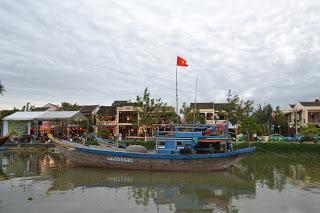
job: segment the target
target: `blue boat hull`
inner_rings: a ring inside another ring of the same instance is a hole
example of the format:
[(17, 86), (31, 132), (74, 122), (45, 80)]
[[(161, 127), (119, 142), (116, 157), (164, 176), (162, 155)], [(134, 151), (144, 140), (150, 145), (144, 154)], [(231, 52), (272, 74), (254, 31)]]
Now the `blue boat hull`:
[(255, 148), (247, 148), (227, 153), (211, 154), (188, 154), (190, 155), (175, 154), (139, 153), (133, 153), (121, 151), (116, 151), (94, 147), (88, 147), (79, 145), (73, 146), (69, 143), (65, 144), (60, 140), (55, 139), (53, 142), (59, 150), (62, 153), (74, 163), (83, 166), (107, 168), (143, 170), (152, 170), (175, 171), (186, 171), (193, 172), (222, 170), (230, 167), (239, 160), (242, 155), (254, 152)]

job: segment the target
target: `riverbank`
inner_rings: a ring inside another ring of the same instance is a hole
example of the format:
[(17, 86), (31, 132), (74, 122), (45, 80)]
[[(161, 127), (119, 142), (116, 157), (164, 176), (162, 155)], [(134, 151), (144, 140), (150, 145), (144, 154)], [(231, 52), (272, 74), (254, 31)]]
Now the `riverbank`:
[(41, 143), (25, 144), (15, 144), (7, 143), (3, 145), (3, 148), (5, 148), (9, 151), (37, 151), (46, 150), (50, 148), (54, 148), (54, 144), (50, 143), (50, 144)]
[[(256, 147), (256, 151), (260, 153), (272, 152), (277, 153), (303, 153), (316, 154), (320, 154), (320, 144), (310, 143), (294, 143), (280, 142), (264, 143), (258, 142), (257, 142), (250, 143), (251, 148), (252, 147)], [(244, 143), (237, 143), (233, 144), (233, 148), (236, 149), (245, 148), (249, 147), (249, 143), (247, 142), (242, 142)]]

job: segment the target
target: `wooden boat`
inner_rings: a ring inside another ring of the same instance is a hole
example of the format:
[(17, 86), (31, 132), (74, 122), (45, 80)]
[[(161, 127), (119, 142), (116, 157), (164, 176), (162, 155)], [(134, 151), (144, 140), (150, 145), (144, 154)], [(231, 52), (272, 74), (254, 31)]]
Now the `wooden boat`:
[[(140, 152), (134, 152), (127, 148), (126, 150), (120, 148), (114, 147), (85, 146), (71, 142), (55, 138), (49, 135), (49, 137), (62, 154), (69, 158), (72, 163), (83, 166), (109, 168), (143, 170), (155, 170), (178, 171), (207, 171), (222, 170), (231, 167), (242, 155), (254, 152), (256, 148), (248, 148), (236, 150), (228, 150), (227, 137), (210, 135), (204, 135), (210, 126), (194, 127), (190, 126), (186, 127), (197, 131), (183, 132), (179, 126), (174, 133), (168, 134), (161, 132), (157, 135), (156, 151), (148, 151), (144, 153)], [(219, 143), (223, 142), (224, 149), (222, 153), (221, 148), (215, 152), (212, 152), (212, 146), (207, 147), (203, 145), (201, 149), (202, 154), (195, 153), (197, 148), (197, 140), (203, 138), (210, 142), (200, 142), (203, 143)], [(186, 154), (188, 150), (190, 150), (191, 154)], [(204, 130), (199, 133), (199, 129)], [(206, 153), (202, 152), (209, 151)]]
[(126, 148), (126, 144), (120, 143), (116, 143), (118, 142), (108, 139), (104, 139), (97, 136), (94, 136), (94, 139), (100, 146), (105, 147), (113, 147)]
[(10, 134), (5, 136), (0, 137), (0, 147), (6, 143), (10, 138), (11, 135)]

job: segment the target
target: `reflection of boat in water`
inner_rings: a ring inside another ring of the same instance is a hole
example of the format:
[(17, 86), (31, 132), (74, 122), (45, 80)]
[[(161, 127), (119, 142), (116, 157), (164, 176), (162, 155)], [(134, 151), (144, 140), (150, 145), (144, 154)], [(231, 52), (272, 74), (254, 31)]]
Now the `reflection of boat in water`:
[(202, 173), (183, 173), (169, 172), (151, 171), (147, 172), (143, 171), (113, 170), (104, 170), (92, 168), (83, 168), (77, 167), (70, 168), (62, 173), (56, 173), (52, 187), (48, 189), (48, 193), (67, 191), (77, 189), (83, 190), (90, 189), (94, 190), (97, 187), (102, 188), (116, 189), (123, 188), (127, 190), (130, 198), (134, 199), (137, 204), (146, 205), (151, 201), (159, 205), (174, 204), (177, 211), (183, 209), (202, 209), (206, 208), (217, 209), (223, 209), (227, 208), (234, 197), (240, 196), (246, 196), (250, 198), (255, 195), (255, 183), (250, 180), (250, 177), (245, 174), (235, 174), (229, 171), (225, 171)]
[[(49, 137), (62, 154), (69, 158), (74, 163), (83, 166), (110, 168), (145, 170), (159, 170), (182, 171), (209, 171), (226, 169), (232, 166), (239, 158), (242, 155), (254, 152), (256, 148), (248, 148), (236, 150), (232, 150), (231, 144), (229, 140), (228, 129), (226, 125), (221, 126), (207, 125), (186, 125), (175, 127), (175, 131), (167, 132), (157, 132), (156, 151), (148, 151), (143, 147), (133, 146), (129, 146), (126, 150), (111, 146), (109, 147), (100, 147), (86, 146), (54, 138), (50, 134)], [(222, 132), (219, 136), (217, 132)]]
[[(240, 175), (236, 175), (229, 171), (224, 171), (204, 173), (184, 173), (172, 172), (150, 171), (149, 172), (141, 171), (115, 170), (116, 169), (106, 170), (102, 170), (94, 168), (74, 167), (76, 168), (70, 168), (61, 174), (57, 174), (56, 179), (51, 189), (52, 191), (61, 190), (69, 190), (80, 186), (93, 187), (119, 187), (136, 185), (134, 186), (146, 186), (166, 184), (167, 185), (182, 185), (180, 184), (190, 185), (190, 184), (219, 186), (239, 190), (250, 187), (252, 184), (249, 177), (244, 174)], [(69, 181), (70, 185), (63, 185)], [(67, 188), (60, 188), (65, 187)]]

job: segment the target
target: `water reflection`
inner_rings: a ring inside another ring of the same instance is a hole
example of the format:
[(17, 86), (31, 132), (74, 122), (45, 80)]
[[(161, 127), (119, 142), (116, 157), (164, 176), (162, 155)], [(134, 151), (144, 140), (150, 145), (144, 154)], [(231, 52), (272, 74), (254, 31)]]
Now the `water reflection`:
[(320, 164), (319, 166), (320, 155), (294, 155), (276, 156), (267, 154), (263, 155), (259, 155), (253, 155), (248, 158), (243, 159), (238, 165), (242, 171), (252, 174), (253, 180), (258, 183), (271, 189), (275, 189), (280, 191), (284, 190), (287, 183), (290, 183), (299, 187), (305, 188), (312, 187), (320, 187)]
[(84, 190), (93, 187), (103, 187), (114, 188), (129, 187), (129, 199), (134, 199), (137, 205), (141, 205), (148, 206), (151, 201), (158, 205), (168, 204), (173, 205), (176, 211), (184, 209), (208, 209), (206, 210), (220, 209), (225, 210), (231, 207), (232, 198), (240, 196), (254, 197), (255, 190), (254, 183), (250, 180), (248, 176), (236, 174), (229, 171), (210, 173), (202, 173), (198, 174), (186, 173), (158, 172), (131, 171), (119, 170), (106, 170), (82, 168), (72, 168), (60, 173), (56, 173), (53, 185), (49, 189), (50, 192), (71, 190), (80, 187)]
[[(136, 206), (146, 207), (155, 205), (157, 209), (162, 206), (168, 207), (168, 211), (175, 212), (237, 212), (239, 208), (234, 201), (245, 200), (252, 200), (256, 199), (257, 190), (261, 188), (266, 188), (272, 190), (283, 191), (291, 184), (305, 190), (320, 188), (320, 175), (319, 156), (295, 156), (277, 157), (269, 155), (254, 155), (241, 161), (236, 167), (226, 171), (205, 173), (148, 172), (144, 171), (111, 170), (90, 168), (74, 167), (64, 158), (61, 155), (44, 153), (13, 152), (0, 155), (0, 180), (4, 181), (9, 178), (13, 179), (23, 177), (27, 177), (31, 180), (42, 181), (51, 181), (46, 190), (46, 196), (54, 195), (59, 195), (63, 192), (68, 192), (80, 189), (83, 193), (97, 189), (126, 190), (126, 196), (129, 201), (134, 201)], [(110, 199), (109, 196), (104, 199)]]

